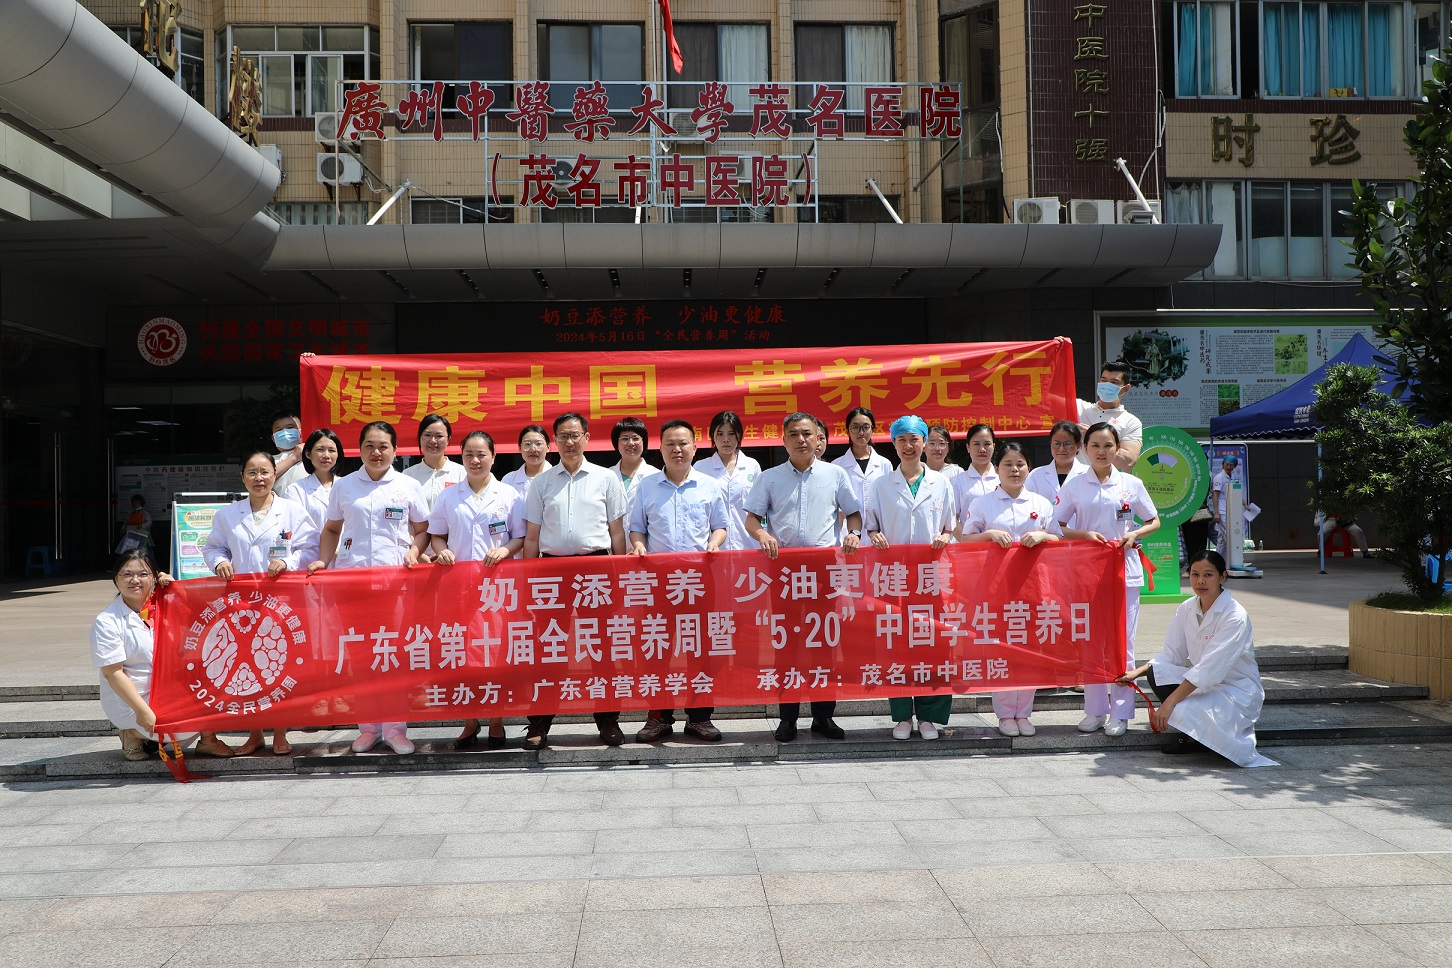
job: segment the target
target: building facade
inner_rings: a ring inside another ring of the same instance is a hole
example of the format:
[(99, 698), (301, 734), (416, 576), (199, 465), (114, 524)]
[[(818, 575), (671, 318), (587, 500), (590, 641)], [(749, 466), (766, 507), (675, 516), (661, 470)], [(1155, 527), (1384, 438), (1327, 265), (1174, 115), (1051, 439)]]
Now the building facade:
[[(295, 381), (297, 353), (552, 351), (570, 337), (603, 339), (616, 317), (639, 321), (637, 348), (753, 347), (1071, 337), (1084, 391), (1105, 350), (1103, 331), (1139, 316), (1166, 327), (1199, 325), (1165, 311), (1249, 312), (1270, 327), (1303, 314), (1365, 311), (1340, 257), (1345, 202), (1352, 177), (1406, 192), (1412, 173), (1398, 141), (1435, 40), (1446, 35), (1447, 4), (1104, 1), (1099, 3), (680, 0), (672, 6), (684, 67), (672, 67), (654, 3), (283, 2), (196, 0), (157, 5), (175, 53), (171, 76), (146, 66), (143, 9), (122, 0), (24, 0), (8, 13), (10, 66), (0, 79), (0, 461), (0, 577), (21, 575), (41, 551), (76, 568), (101, 563), (114, 540), (118, 481), (145, 475), (204, 489)], [(225, 128), (240, 105), (235, 80), (242, 59), (255, 65), (258, 149), (241, 158)], [(1276, 458), (1286, 468), (1286, 523), (1263, 527), (1271, 542), (1298, 542), (1292, 486), (1302, 466)], [(1165, 224), (1143, 224), (1127, 169)], [(359, 92), (371, 84), (381, 109), (373, 130)], [(659, 121), (630, 136), (650, 95)], [(629, 165), (643, 166), (643, 197), (631, 194)], [(755, 325), (702, 325), (729, 316)]]

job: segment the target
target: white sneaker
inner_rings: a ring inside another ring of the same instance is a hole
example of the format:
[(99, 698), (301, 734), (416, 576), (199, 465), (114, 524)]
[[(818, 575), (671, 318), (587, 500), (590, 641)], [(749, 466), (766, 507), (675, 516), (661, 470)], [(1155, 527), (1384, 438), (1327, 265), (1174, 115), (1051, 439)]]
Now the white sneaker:
[(897, 723), (892, 731), (892, 735), (895, 740), (904, 741), (908, 740), (911, 736), (913, 729), (913, 721), (910, 719)]
[(1025, 718), (1016, 720), (1019, 735), (1026, 737), (1030, 737), (1036, 735), (1036, 728), (1029, 719)]
[(926, 741), (937, 740), (939, 737), (939, 731), (934, 723), (927, 721), (918, 721), (918, 728), (921, 739)]
[(1103, 715), (1095, 716), (1086, 715), (1077, 727), (1078, 731), (1085, 733), (1092, 733), (1103, 727), (1107, 717)]
[(1000, 718), (998, 725), (998, 730), (1003, 736), (1010, 737), (1017, 737), (1021, 735), (1021, 731), (1018, 726), (1016, 720), (1011, 718)]
[(1123, 719), (1110, 719), (1104, 728), (1104, 735), (1112, 737), (1124, 736), (1127, 730), (1128, 721)]
[(384, 743), (398, 755), (411, 755), (415, 750), (415, 746), (407, 737), (403, 730), (387, 733), (384, 738)]
[(359, 736), (351, 745), (351, 750), (356, 753), (362, 753), (370, 751), (378, 744), (380, 737), (377, 732), (370, 730), (366, 730), (361, 732)]

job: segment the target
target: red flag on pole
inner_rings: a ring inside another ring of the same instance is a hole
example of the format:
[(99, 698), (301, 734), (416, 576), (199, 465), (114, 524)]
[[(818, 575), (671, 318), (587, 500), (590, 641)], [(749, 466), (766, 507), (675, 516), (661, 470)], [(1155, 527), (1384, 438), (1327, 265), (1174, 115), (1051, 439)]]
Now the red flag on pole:
[(678, 74), (683, 73), (684, 61), (682, 53), (675, 36), (669, 0), (658, 0), (662, 12), (665, 36), (669, 51), (673, 70)]

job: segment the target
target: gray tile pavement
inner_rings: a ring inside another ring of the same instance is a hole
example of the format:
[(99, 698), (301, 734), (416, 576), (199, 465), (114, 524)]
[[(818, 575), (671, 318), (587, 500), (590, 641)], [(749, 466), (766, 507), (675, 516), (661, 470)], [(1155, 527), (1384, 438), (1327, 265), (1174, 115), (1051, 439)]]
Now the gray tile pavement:
[(1287, 769), (1246, 771), (1210, 763), (1178, 764), (1151, 752), (948, 758), (926, 762), (781, 763), (594, 768), (553, 767), (468, 773), (363, 776), (225, 777), (187, 786), (152, 779), (0, 783), (0, 968), (6, 965), (589, 965), (1013, 965), (1447, 965), (1452, 929), (1452, 791), (1447, 746), (1286, 749)]

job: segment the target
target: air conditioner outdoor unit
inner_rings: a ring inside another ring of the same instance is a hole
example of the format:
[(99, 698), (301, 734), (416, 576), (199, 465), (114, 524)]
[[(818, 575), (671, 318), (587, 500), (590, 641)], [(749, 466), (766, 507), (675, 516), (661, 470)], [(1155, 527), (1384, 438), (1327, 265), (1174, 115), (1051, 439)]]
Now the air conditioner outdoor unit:
[[(329, 147), (337, 145), (339, 140), (337, 136), (340, 119), (340, 112), (321, 112), (314, 115), (314, 121), (315, 139), (318, 144)], [(348, 144), (348, 139), (344, 139), (344, 144)]]
[(282, 161), (283, 157), (281, 148), (277, 145), (273, 144), (262, 144), (256, 146), (256, 150), (261, 154), (263, 158), (269, 162), (275, 167), (281, 170), (283, 166)]
[[(1117, 221), (1121, 224), (1149, 224), (1154, 221), (1162, 221), (1162, 208), (1160, 199), (1150, 199), (1148, 211), (1138, 200), (1117, 202)], [(1153, 212), (1153, 220), (1150, 217)]]
[(330, 185), (349, 185), (359, 183), (362, 179), (362, 166), (358, 159), (350, 154), (326, 152), (316, 154), (316, 175), (319, 183)]
[(1013, 221), (1017, 224), (1058, 224), (1060, 220), (1060, 200), (1056, 197), (1035, 197), (1015, 199), (1013, 205)]
[(1073, 199), (1068, 204), (1069, 223), (1083, 225), (1112, 224), (1116, 218), (1115, 201), (1107, 199)]

